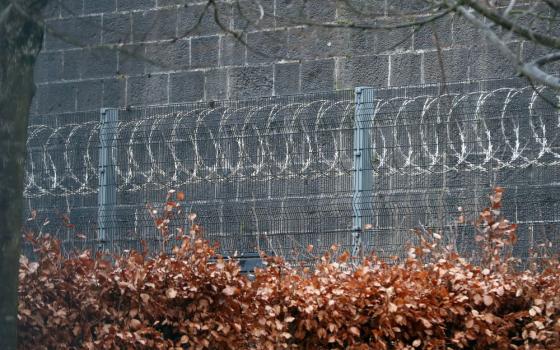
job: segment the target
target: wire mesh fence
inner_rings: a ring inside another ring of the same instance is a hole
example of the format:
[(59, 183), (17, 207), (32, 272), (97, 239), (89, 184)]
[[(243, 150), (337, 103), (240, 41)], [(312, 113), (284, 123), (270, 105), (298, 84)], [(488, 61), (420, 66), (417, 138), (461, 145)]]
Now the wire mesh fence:
[[(551, 249), (558, 251), (560, 136), (560, 113), (546, 99), (558, 101), (558, 96), (543, 88), (527, 87), (520, 79), (381, 89), (364, 88), (360, 98), (351, 91), (234, 101), (211, 102), (39, 116), (30, 119), (26, 179), (27, 216), (33, 216), (35, 228), (61, 237), (65, 250), (89, 248), (113, 250), (140, 249), (140, 240), (147, 241), (152, 251), (161, 250), (161, 240), (146, 206), (160, 207), (169, 189), (185, 192), (187, 212), (196, 212), (206, 238), (219, 242), (223, 255), (250, 254), (260, 250), (294, 259), (305, 259), (309, 243), (319, 252), (336, 243), (349, 250), (359, 242), (363, 252), (374, 250), (383, 256), (399, 255), (412, 236), (410, 230), (417, 226), (444, 229), (447, 239), (465, 253), (474, 252), (474, 232), (456, 221), (461, 213), (471, 220), (487, 203), (487, 195), (496, 184), (506, 188), (504, 214), (521, 225), (516, 256), (527, 258), (529, 250), (550, 241)], [(186, 216), (173, 224), (187, 224)]]
[[(386, 255), (398, 254), (410, 237), (410, 229), (421, 226), (434, 230), (443, 230), (448, 243), (453, 244), (465, 255), (477, 254), (471, 222), (483, 208), (489, 204), (488, 195), (495, 186), (505, 187), (503, 212), (510, 220), (519, 223), (519, 242), (515, 250), (516, 256), (527, 260), (530, 251), (543, 244), (557, 253), (559, 240), (558, 229), (560, 190), (558, 179), (560, 160), (560, 112), (553, 105), (558, 102), (558, 96), (543, 87), (534, 88), (519, 80), (496, 80), (440, 86), (406, 87), (375, 90), (375, 100), (367, 122), (371, 145), (369, 169), (374, 175), (373, 188), (363, 205), (370, 213), (367, 219), (373, 228), (363, 234), (366, 246)], [(462, 214), (468, 221), (462, 225), (458, 219)]]
[[(146, 206), (148, 202), (158, 209), (169, 188), (185, 192), (188, 210), (196, 213), (208, 239), (219, 241), (224, 254), (245, 253), (263, 249), (275, 254), (289, 256), (304, 250), (308, 243), (322, 248), (330, 242), (346, 243), (349, 238), (348, 223), (352, 219), (351, 198), (353, 91), (342, 91), (334, 93), (287, 97), (191, 104), (118, 110), (118, 122), (100, 122), (99, 113), (43, 117), (33, 119), (30, 126), (28, 169), (26, 192), (30, 208), (41, 214), (38, 222), (60, 210), (73, 225), (69, 228), (50, 219), (50, 230), (56, 230), (68, 249), (98, 246), (101, 225), (108, 234), (106, 245), (111, 250), (139, 248), (140, 238), (149, 242), (153, 251), (160, 248), (160, 240)], [(110, 208), (98, 214), (98, 198), (102, 192), (115, 192), (116, 201)], [(105, 159), (100, 151), (102, 135), (109, 139)], [(114, 173), (103, 182), (100, 175), (110, 171)], [(82, 240), (71, 234), (78, 231)]]

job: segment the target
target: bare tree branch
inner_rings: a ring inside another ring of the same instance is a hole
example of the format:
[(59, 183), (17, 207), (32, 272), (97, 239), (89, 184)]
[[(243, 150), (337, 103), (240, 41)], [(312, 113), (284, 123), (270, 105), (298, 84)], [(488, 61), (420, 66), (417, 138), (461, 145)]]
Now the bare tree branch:
[(556, 11), (560, 12), (560, 0), (543, 0), (550, 8)]
[(528, 71), (537, 72), (534, 74), (538, 74), (538, 76), (551, 77), (550, 80), (556, 79), (555, 80), (559, 87), (560, 85), (560, 78), (554, 77), (542, 70), (543, 66), (552, 62), (560, 61), (560, 52), (555, 52), (540, 57), (532, 61), (528, 62), (524, 64), (524, 68)]
[[(400, 22), (395, 24), (379, 25), (381, 24), (359, 24), (351, 22), (348, 23), (344, 22), (325, 23), (308, 20), (303, 18), (290, 20), (295, 25), (303, 25), (330, 28), (346, 28), (350, 29), (373, 30), (387, 30), (398, 29), (421, 26), (428, 24), (448, 15), (454, 11), (454, 7), (451, 7), (421, 20)], [(284, 17), (283, 20), (287, 20)]]
[(506, 17), (507, 17), (512, 10), (515, 6), (516, 2), (516, 0), (511, 0), (508, 6), (504, 12), (503, 16)]
[(185, 32), (178, 37), (180, 38), (184, 38), (188, 36), (188, 35), (192, 33), (201, 25), (202, 21), (213, 1), (212, 0), (208, 0), (203, 10), (198, 17), (196, 22), (195, 25), (190, 28)]
[[(489, 24), (483, 22), (474, 15), (473, 13), (463, 6), (458, 6), (457, 11), (468, 21), (483, 32), (486, 37), (496, 46), (503, 55), (507, 57), (513, 62), (519, 73), (529, 78), (537, 81), (545, 85), (555, 89), (560, 89), (560, 78), (554, 76), (543, 71), (536, 65), (523, 64), (514, 52), (509, 48), (505, 42), (500, 39)], [(458, 4), (454, 1), (453, 4), (449, 4), (449, 0), (445, 0), (449, 6)], [(463, 0), (467, 2), (471, 0)]]
[(555, 52), (543, 56), (536, 59), (526, 64), (531, 65), (533, 65), (539, 67), (541, 67), (546, 64), (556, 61), (560, 60), (560, 52)]
[(512, 31), (526, 39), (551, 48), (560, 49), (560, 38), (535, 32), (510, 20), (505, 17), (500, 15), (488, 7), (483, 6), (477, 0), (462, 0), (459, 2), (454, 1), (452, 2), (446, 0), (445, 3), (448, 6), (457, 6), (457, 4), (462, 3), (461, 7), (463, 10), (458, 11), (463, 13), (464, 5), (467, 5), (479, 14), (483, 16), (499, 26)]
[(0, 25), (4, 25), (3, 24), (7, 19), (13, 7), (13, 6), (11, 3), (6, 6), (6, 8), (0, 14)]

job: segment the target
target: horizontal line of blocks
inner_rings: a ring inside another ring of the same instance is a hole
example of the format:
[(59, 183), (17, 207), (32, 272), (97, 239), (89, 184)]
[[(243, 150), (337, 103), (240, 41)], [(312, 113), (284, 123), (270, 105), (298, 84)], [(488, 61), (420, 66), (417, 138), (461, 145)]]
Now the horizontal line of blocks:
[[(114, 66), (117, 59), (112, 55), (100, 55), (97, 59), (93, 56), (85, 60), (70, 61), (66, 54), (62, 57), (50, 54), (42, 54), (35, 73), (38, 86), (33, 113), (48, 113), (95, 109), (104, 106), (147, 105), (206, 100), (241, 99), (249, 97), (278, 95), (352, 88), (356, 86), (395, 86), (448, 81), (474, 80), (492, 77), (508, 77), (514, 74), (510, 64), (490, 49), (483, 56), (462, 48), (441, 51), (384, 55), (341, 57), (300, 61), (296, 60), (261, 63), (257, 65), (201, 68), (181, 70), (161, 71), (147, 62), (135, 62), (136, 58), (130, 58), (121, 65), (122, 71)], [(142, 64), (142, 68), (135, 68), (133, 64)]]
[[(205, 12), (205, 0), (57, 0), (45, 13), (47, 29), (43, 50), (36, 63), (35, 78), (39, 88), (31, 111), (35, 114), (94, 109), (104, 106), (139, 105), (277, 95), (350, 88), (357, 86), (389, 86), (510, 76), (514, 73), (509, 62), (483, 40), (482, 35), (459, 18), (448, 16), (413, 33), (407, 28), (389, 31), (365, 31), (301, 26), (287, 19), (303, 16), (319, 21), (330, 21), (347, 18), (358, 21), (347, 9), (333, 7), (336, 1), (310, 0), (304, 3), (296, 0), (261, 0), (265, 14), (256, 24), (247, 22), (243, 17), (260, 18), (252, 0), (240, 0), (243, 16), (226, 2), (217, 2), (225, 28), (247, 31), (241, 36), (246, 45), (223, 31), (215, 22), (212, 11)], [(412, 12), (421, 10), (415, 2), (376, 0), (368, 2), (368, 11), (381, 14), (383, 21), (392, 21), (391, 16), (399, 11)], [(510, 47), (528, 57), (534, 55), (535, 49), (527, 43), (513, 41)], [(434, 41), (434, 28), (438, 37)], [(200, 25), (193, 28), (200, 18)]]

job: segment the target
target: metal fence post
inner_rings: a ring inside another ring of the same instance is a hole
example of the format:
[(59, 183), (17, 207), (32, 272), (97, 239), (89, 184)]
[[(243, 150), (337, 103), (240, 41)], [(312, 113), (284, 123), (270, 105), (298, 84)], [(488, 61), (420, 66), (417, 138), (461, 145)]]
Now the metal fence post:
[(100, 122), (99, 137), (100, 141), (98, 174), (99, 178), (98, 205), (98, 250), (104, 250), (108, 242), (112, 246), (114, 235), (115, 224), (112, 219), (116, 204), (116, 174), (115, 165), (113, 160), (117, 150), (114, 147), (114, 143), (117, 132), (118, 120), (118, 109), (102, 108), (100, 115)]
[(374, 106), (374, 90), (370, 87), (357, 87), (355, 90), (355, 111), (353, 143), (353, 149), (354, 153), (353, 162), (353, 198), (352, 202), (353, 210), (353, 222), (352, 243), (353, 247), (352, 256), (357, 257), (362, 253), (364, 244), (362, 232), (367, 222), (364, 222), (367, 214), (371, 213), (373, 188), (373, 174), (371, 152), (371, 129), (373, 120)]

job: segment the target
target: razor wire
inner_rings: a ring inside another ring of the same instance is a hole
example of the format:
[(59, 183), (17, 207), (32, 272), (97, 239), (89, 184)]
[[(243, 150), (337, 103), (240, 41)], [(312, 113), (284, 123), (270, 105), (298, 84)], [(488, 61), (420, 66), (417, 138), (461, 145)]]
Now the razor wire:
[[(253, 251), (254, 245), (288, 257), (292, 246), (304, 251), (308, 243), (323, 248), (339, 242), (344, 247), (351, 247), (353, 194), (355, 107), (353, 90), (330, 93), (256, 99), (120, 109), (111, 144), (118, 204), (110, 219), (119, 235), (115, 240), (128, 240), (121, 231), (132, 231), (135, 240), (158, 238), (148, 231), (152, 224), (146, 213), (145, 202), (160, 200), (169, 189), (187, 189), (192, 210), (196, 211), (210, 238), (219, 240), (227, 253)], [(373, 190), (358, 205), (370, 210), (363, 221), (374, 229), (364, 233), (366, 248), (396, 253), (405, 243), (409, 230), (420, 224), (433, 227), (451, 223), (459, 205), (472, 215), (477, 213), (493, 185), (505, 186), (515, 194), (533, 191), (535, 204), (558, 189), (554, 177), (560, 167), (560, 113), (542, 97), (557, 101), (559, 96), (541, 87), (528, 86), (509, 80), (503, 81), (376, 89), (365, 124), (369, 138), (369, 170), (373, 173)], [(88, 242), (95, 241), (95, 217), (96, 195), (99, 191), (99, 143), (101, 129), (98, 111), (31, 117), (28, 134), (25, 193), (29, 208), (49, 213), (56, 209), (68, 212), (91, 227), (87, 232)], [(560, 219), (554, 212), (559, 202), (553, 200), (538, 218), (531, 218), (524, 212), (531, 211), (530, 203), (518, 203), (516, 198), (513, 218), (523, 223), (519, 228), (530, 233)], [(73, 238), (66, 234), (69, 245)]]
[[(391, 120), (384, 129), (378, 129), (372, 138), (374, 158), (378, 163), (374, 171), (383, 168), (390, 174), (401, 174), (414, 175), (463, 171), (486, 171), (491, 162), (494, 170), (509, 168), (526, 168), (532, 166), (551, 166), (558, 165), (560, 161), (559, 142), (560, 115), (552, 122), (543, 118), (541, 111), (544, 103), (538, 96), (546, 89), (529, 87), (516, 88), (506, 87), (489, 91), (462, 93), (448, 93), (437, 96), (426, 95), (402, 97), (393, 97), (383, 100), (377, 99), (372, 121), (390, 116)], [(438, 133), (434, 127), (435, 123), (445, 125), (445, 135)], [(483, 111), (488, 104), (492, 104), (496, 115), (489, 115)], [(523, 123), (531, 130), (530, 135), (520, 135)], [(469, 156), (476, 152), (483, 157), (477, 157), (477, 161), (470, 160)], [(418, 121), (410, 121), (411, 112), (415, 117), (419, 114)], [(464, 109), (473, 110), (472, 114), (464, 115)], [(526, 106), (525, 110), (518, 110), (519, 106)], [(390, 147), (394, 152), (388, 153)]]
[[(301, 177), (315, 177), (327, 174), (348, 174), (351, 170), (340, 152), (341, 132), (351, 128), (352, 105), (346, 101), (333, 103), (327, 99), (307, 103), (273, 104), (255, 107), (232, 107), (222, 106), (208, 109), (196, 108), (185, 111), (181, 110), (152, 115), (138, 119), (119, 122), (112, 147), (119, 149), (119, 159), (113, 159), (116, 169), (119, 191), (138, 191), (149, 185), (151, 189), (164, 190), (202, 181), (218, 182), (236, 178), (249, 177), (257, 179)], [(97, 193), (96, 183), (98, 174), (97, 154), (99, 146), (99, 121), (91, 121), (83, 123), (70, 123), (58, 126), (46, 124), (30, 124), (27, 144), (28, 152), (25, 192), (27, 198)], [(170, 162), (163, 164), (160, 160), (163, 145), (170, 158)], [(337, 108), (337, 120), (327, 120), (326, 114)], [(76, 145), (84, 142), (80, 151), (82, 157), (75, 159)], [(209, 126), (208, 119), (219, 114), (219, 121), (212, 120)], [(232, 116), (244, 116), (241, 120), (231, 121)], [(314, 116), (309, 119), (309, 109), (315, 110)], [(262, 117), (264, 111), (265, 118), (255, 121), (255, 115)]]
[[(352, 127), (353, 103), (349, 101), (332, 102), (325, 99), (306, 103), (274, 104), (259, 106), (201, 108), (152, 115), (138, 120), (119, 121), (114, 143), (128, 158), (126, 164), (115, 159), (119, 190), (136, 191), (147, 185), (161, 190), (201, 181), (221, 181), (242, 177), (266, 178), (315, 177), (324, 174), (349, 175), (349, 153), (340, 152), (341, 131)], [(535, 111), (543, 102), (538, 99), (542, 88), (522, 87), (452, 94), (391, 97), (385, 100), (376, 99), (372, 118), (391, 115), (393, 127), (377, 130), (372, 140), (376, 174), (382, 168), (390, 174), (417, 174), (460, 171), (486, 170), (486, 164), (493, 163), (495, 169), (558, 165), (560, 161), (558, 133), (560, 119), (553, 125)], [(28, 152), (25, 193), (28, 198), (96, 193), (97, 163), (99, 124), (97, 120), (56, 126), (45, 124), (29, 125)], [(455, 111), (471, 105), (476, 106), (472, 116), (457, 118)], [(447, 127), (444, 137), (431, 127), (434, 116)], [(169, 165), (159, 161), (161, 142), (172, 159)], [(527, 105), (523, 114), (516, 110), (516, 118), (506, 118), (511, 106)], [(484, 114), (485, 105), (500, 105), (497, 116)], [(340, 119), (326, 122), (327, 114), (337, 108)], [(81, 158), (75, 159), (76, 143), (84, 143)], [(531, 135), (519, 135), (521, 124), (527, 124), (531, 131)], [(207, 119), (216, 114), (220, 115), (217, 125), (207, 125)], [(192, 149), (193, 155), (185, 159), (179, 156), (180, 151)], [(169, 137), (164, 142), (155, 141), (163, 132)], [(419, 115), (416, 121), (408, 120), (411, 111)], [(470, 160), (475, 145), (480, 156)], [(309, 108), (317, 112), (311, 120), (308, 116)], [(252, 150), (247, 141), (250, 137), (257, 148)], [(52, 147), (62, 138), (64, 147)], [(148, 159), (139, 160), (138, 154), (148, 154)], [(243, 115), (242, 120), (230, 121), (236, 115)], [(388, 152), (390, 144), (395, 146), (393, 152)], [(474, 137), (477, 144), (466, 142)], [(331, 133), (326, 140), (324, 132)]]

